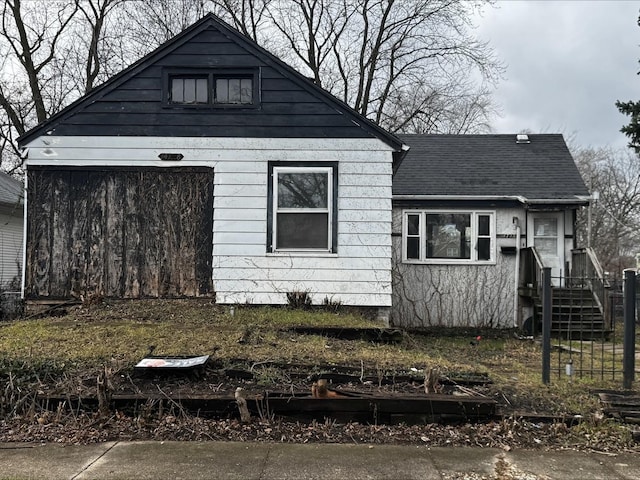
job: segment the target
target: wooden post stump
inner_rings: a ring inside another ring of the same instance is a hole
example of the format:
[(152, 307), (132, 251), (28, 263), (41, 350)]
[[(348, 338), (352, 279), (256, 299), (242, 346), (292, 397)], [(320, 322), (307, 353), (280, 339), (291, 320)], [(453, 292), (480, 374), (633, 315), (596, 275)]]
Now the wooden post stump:
[(244, 390), (240, 387), (238, 387), (235, 392), (235, 397), (236, 401), (240, 414), (242, 423), (250, 423), (251, 419), (250, 413), (248, 409), (247, 402), (245, 398), (245, 394)]

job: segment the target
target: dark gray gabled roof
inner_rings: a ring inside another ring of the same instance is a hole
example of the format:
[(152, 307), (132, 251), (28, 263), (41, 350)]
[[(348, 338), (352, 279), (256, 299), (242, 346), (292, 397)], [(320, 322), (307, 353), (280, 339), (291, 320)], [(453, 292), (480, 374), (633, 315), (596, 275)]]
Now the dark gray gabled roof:
[(529, 200), (575, 200), (582, 204), (589, 193), (562, 136), (558, 134), (542, 134), (528, 135), (529, 143), (516, 143), (516, 135), (501, 135), (399, 135), (400, 139), (411, 147), (393, 178), (393, 197), (402, 196), (498, 197), (523, 197)]
[(10, 176), (4, 172), (0, 172), (0, 205), (4, 205), (12, 207), (18, 205), (22, 209), (24, 195), (23, 194), (23, 184), (19, 181)]

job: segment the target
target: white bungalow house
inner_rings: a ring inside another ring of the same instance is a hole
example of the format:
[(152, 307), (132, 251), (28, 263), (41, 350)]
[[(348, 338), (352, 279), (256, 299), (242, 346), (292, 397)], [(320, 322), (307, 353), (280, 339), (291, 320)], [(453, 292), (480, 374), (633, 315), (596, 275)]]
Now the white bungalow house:
[(23, 242), (23, 214), (24, 204), (23, 183), (0, 171), (0, 291), (18, 291), (20, 286), (23, 260), (22, 250)]
[(559, 287), (573, 258), (575, 210), (586, 203), (588, 192), (560, 135), (505, 136), (393, 135), (374, 124), (214, 16), (209, 15), (19, 139), (27, 160), (27, 215), (24, 296), (29, 303), (96, 296), (122, 298), (211, 296), (220, 304), (286, 304), (290, 295), (307, 295), (314, 304), (333, 302), (376, 309), (396, 324), (406, 326), (455, 325), (513, 326), (529, 316), (532, 305), (522, 287), (530, 284), (522, 261), (533, 252), (553, 269)]
[(93, 295), (118, 298), (213, 296), (219, 304), (287, 304), (287, 294), (307, 294), (316, 305), (325, 301), (378, 308), (386, 316), (391, 305), (391, 202), (392, 174), (406, 148), (402, 141), (374, 124), (214, 16), (208, 15), (162, 46), (20, 138), (19, 143), (25, 151), (28, 183), (25, 294), (27, 301), (84, 298)]

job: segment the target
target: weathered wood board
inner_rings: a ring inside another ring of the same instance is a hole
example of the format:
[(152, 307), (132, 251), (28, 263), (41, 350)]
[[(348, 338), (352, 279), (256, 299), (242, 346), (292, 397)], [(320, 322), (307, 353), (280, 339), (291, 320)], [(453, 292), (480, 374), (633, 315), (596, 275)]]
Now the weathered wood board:
[(609, 416), (620, 419), (627, 423), (640, 424), (640, 396), (637, 392), (627, 391), (603, 391), (598, 393), (604, 412)]
[(48, 298), (88, 298), (92, 296), (127, 298), (199, 296), (211, 294), (212, 288), (213, 169), (204, 168), (104, 168), (96, 169), (50, 168), (29, 169), (27, 237), (27, 266), (25, 291), (27, 299)]

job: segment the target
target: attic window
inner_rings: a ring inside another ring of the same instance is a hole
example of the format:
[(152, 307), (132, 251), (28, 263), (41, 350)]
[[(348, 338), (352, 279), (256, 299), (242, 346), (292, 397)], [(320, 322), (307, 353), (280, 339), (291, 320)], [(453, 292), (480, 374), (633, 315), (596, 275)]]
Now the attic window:
[(219, 104), (252, 104), (253, 93), (252, 78), (216, 77), (214, 87), (214, 103)]
[(249, 69), (235, 70), (221, 69), (213, 71), (167, 71), (165, 79), (165, 103), (172, 106), (176, 105), (234, 107), (244, 107), (256, 105), (259, 96), (257, 88), (258, 78), (255, 70)]
[(208, 103), (208, 83), (206, 77), (202, 78), (188, 78), (177, 77), (171, 78), (170, 101), (172, 103), (185, 104), (204, 104)]

